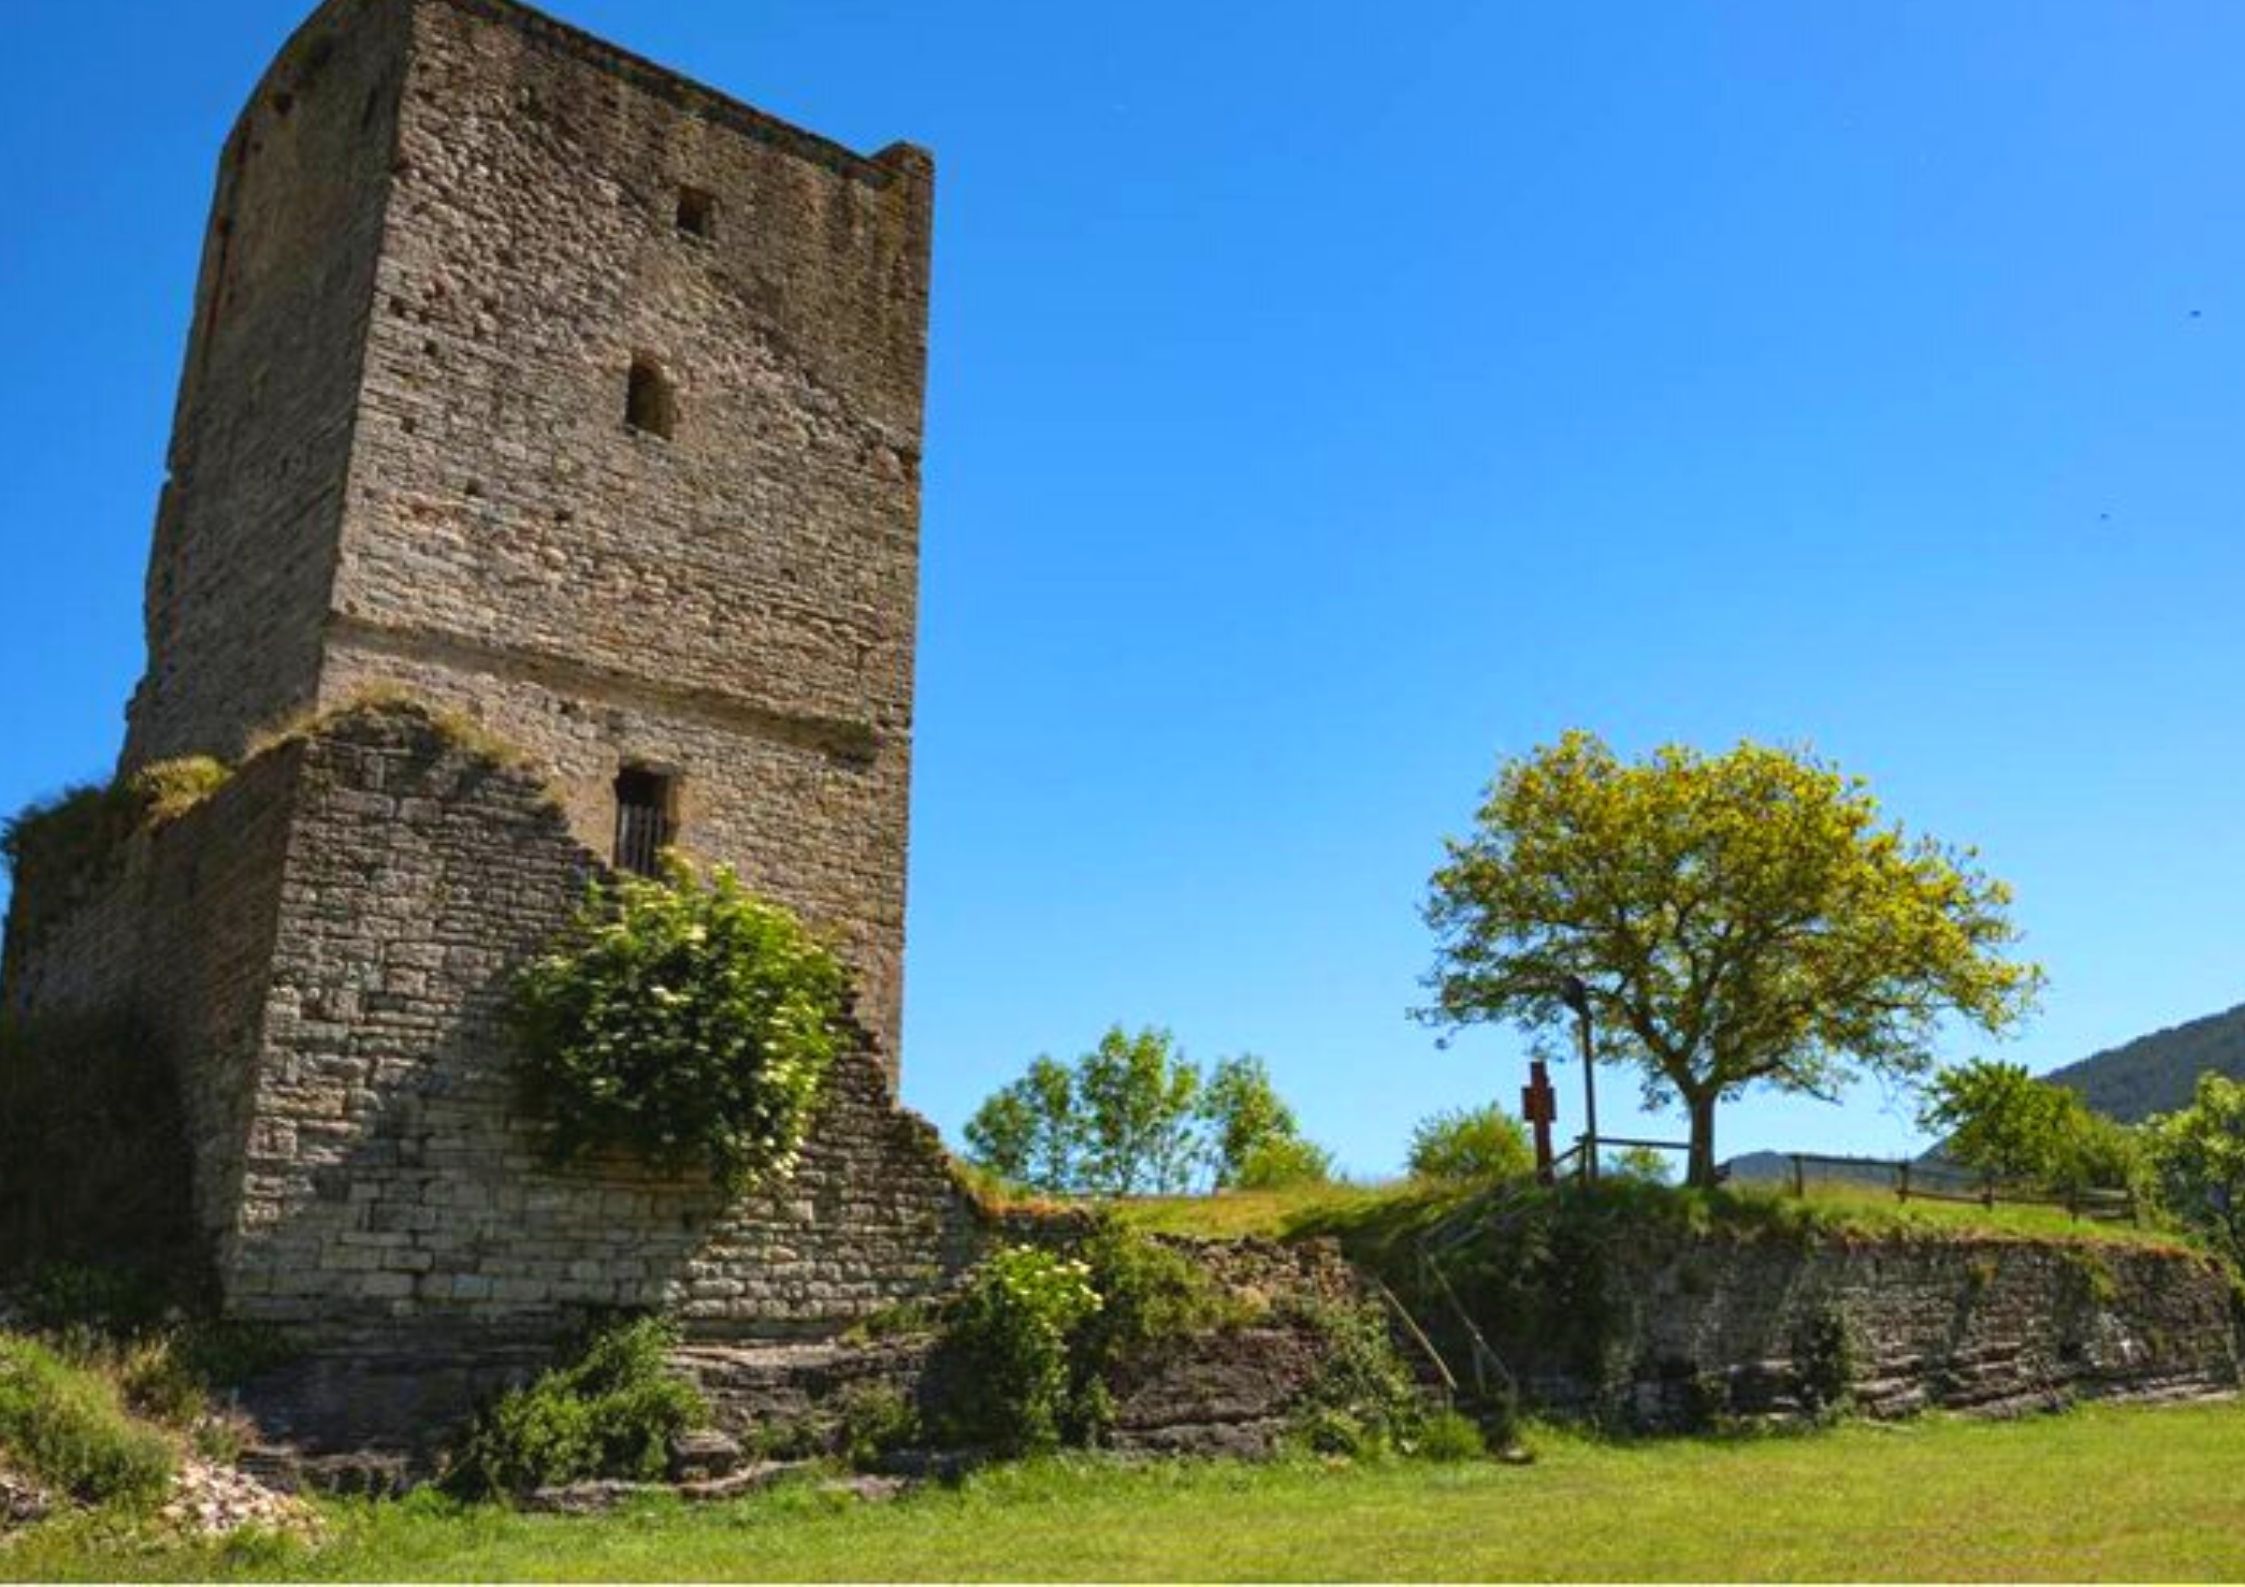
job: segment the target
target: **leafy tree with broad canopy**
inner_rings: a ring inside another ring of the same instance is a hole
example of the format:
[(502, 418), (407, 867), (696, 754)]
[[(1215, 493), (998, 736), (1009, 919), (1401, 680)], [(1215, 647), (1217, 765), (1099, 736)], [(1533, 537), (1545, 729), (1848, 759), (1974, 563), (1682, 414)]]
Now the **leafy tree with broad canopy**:
[(1578, 991), (1594, 1019), (1601, 1061), (1638, 1068), (1649, 1106), (1681, 1101), (1690, 1119), (1689, 1185), (1715, 1183), (1715, 1107), (1759, 1082), (1828, 1099), (1862, 1070), (1910, 1081), (1932, 1066), (1931, 1045), (1943, 1019), (1955, 1015), (1994, 1034), (2012, 1028), (2032, 1007), (2043, 978), (2038, 966), (2006, 956), (2018, 939), (2008, 916), (2010, 889), (1978, 868), (1976, 855), (1888, 825), (1866, 784), (1805, 753), (1747, 742), (1712, 757), (1676, 744), (1626, 763), (1595, 735), (1580, 731), (1500, 767), (1468, 837), (1449, 840), (1424, 912), (1438, 942), (1425, 1020), (1453, 1031), (1471, 1022), (1507, 1021), (1537, 1033), (1562, 1029)]

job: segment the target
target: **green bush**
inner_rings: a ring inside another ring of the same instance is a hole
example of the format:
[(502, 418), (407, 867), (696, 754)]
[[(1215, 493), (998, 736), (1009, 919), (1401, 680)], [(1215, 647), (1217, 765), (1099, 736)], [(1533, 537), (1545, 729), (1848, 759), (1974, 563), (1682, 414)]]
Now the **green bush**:
[(1103, 1305), (1086, 1262), (1027, 1245), (1003, 1248), (986, 1261), (952, 1307), (934, 1371), (945, 1390), (934, 1418), (937, 1434), (950, 1444), (989, 1448), (1003, 1455), (1023, 1455), (1057, 1448), (1066, 1429), (1077, 1420), (1069, 1347), (1070, 1335)]
[(694, 1386), (668, 1373), (664, 1360), (677, 1341), (675, 1329), (662, 1319), (639, 1318), (595, 1331), (572, 1363), (546, 1372), (530, 1385), (504, 1394), (475, 1416), (456, 1440), (446, 1464), (445, 1486), (464, 1498), (516, 1493), (593, 1478), (656, 1480), (666, 1473), (670, 1437), (708, 1422), (708, 1406)]
[(849, 1463), (860, 1468), (872, 1466), (890, 1452), (917, 1443), (922, 1431), (919, 1415), (911, 1400), (890, 1384), (863, 1383), (850, 1386), (838, 1398), (837, 1452)]
[(1331, 1183), (1333, 1176), (1332, 1154), (1326, 1149), (1302, 1137), (1283, 1137), (1260, 1142), (1247, 1152), (1237, 1172), (1233, 1187), (1244, 1190), (1276, 1190)]
[(789, 911), (753, 897), (724, 869), (705, 884), (675, 861), (661, 881), (626, 877), (596, 889), (554, 947), (522, 972), (515, 1006), (527, 1091), (552, 1125), (551, 1148), (559, 1160), (600, 1148), (620, 1148), (673, 1168), (700, 1161), (731, 1190), (792, 1169), (832, 1062), (847, 1040), (847, 979), (837, 960)]
[(1425, 1396), (1395, 1349), (1384, 1313), (1376, 1306), (1319, 1306), (1306, 1308), (1303, 1315), (1323, 1338), (1326, 1353), (1317, 1373), (1294, 1409), (1297, 1434), (1317, 1452), (1352, 1455), (1412, 1449), (1426, 1426), (1428, 1411)]
[(1438, 1462), (1459, 1462), (1483, 1458), (1488, 1452), (1487, 1440), (1480, 1425), (1470, 1418), (1454, 1410), (1444, 1410), (1429, 1416), (1418, 1430), (1413, 1451), (1423, 1458)]
[(0, 1335), (0, 1452), (37, 1479), (89, 1503), (151, 1504), (165, 1493), (176, 1467), (176, 1452), (162, 1435), (131, 1420), (115, 1388), (99, 1372), (70, 1363), (50, 1347), (20, 1336)]
[(1493, 1104), (1479, 1108), (1448, 1110), (1427, 1117), (1414, 1130), (1408, 1153), (1408, 1170), (1416, 1178), (1451, 1181), (1499, 1180), (1526, 1176), (1534, 1170), (1534, 1153), (1524, 1127)]
[(174, 819), (222, 785), (232, 773), (228, 767), (205, 756), (156, 762), (128, 776), (104, 785), (82, 785), (26, 808), (0, 824), (0, 863), (8, 870), (21, 908), (16, 923), (30, 941), (40, 937), (58, 916), (109, 874), (112, 864), (135, 832)]

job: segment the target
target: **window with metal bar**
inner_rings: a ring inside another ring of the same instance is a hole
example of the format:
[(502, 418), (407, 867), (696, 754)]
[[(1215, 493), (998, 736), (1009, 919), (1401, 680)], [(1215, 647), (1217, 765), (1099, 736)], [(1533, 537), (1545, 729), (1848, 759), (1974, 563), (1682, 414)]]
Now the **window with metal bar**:
[(615, 863), (620, 870), (651, 877), (659, 874), (661, 852), (673, 842), (672, 799), (673, 778), (647, 768), (626, 766), (614, 782), (617, 809)]

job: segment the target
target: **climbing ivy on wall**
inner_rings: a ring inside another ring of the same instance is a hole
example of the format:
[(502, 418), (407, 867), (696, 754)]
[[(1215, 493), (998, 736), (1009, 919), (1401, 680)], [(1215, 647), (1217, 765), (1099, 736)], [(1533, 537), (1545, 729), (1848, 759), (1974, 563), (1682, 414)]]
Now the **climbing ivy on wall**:
[(625, 877), (596, 887), (552, 946), (522, 970), (513, 1004), (525, 1087), (550, 1128), (549, 1146), (557, 1161), (616, 1147), (668, 1168), (705, 1164), (719, 1182), (734, 1192), (793, 1169), (833, 1059), (847, 1041), (847, 975), (830, 951), (786, 908), (753, 896), (725, 869), (705, 880), (674, 860), (659, 879)]

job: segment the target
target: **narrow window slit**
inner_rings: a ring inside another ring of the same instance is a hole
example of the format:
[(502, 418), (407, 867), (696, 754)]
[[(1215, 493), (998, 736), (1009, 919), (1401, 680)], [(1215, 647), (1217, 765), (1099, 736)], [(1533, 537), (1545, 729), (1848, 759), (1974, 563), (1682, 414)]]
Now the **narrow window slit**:
[(654, 359), (642, 356), (634, 359), (631, 367), (627, 400), (626, 422), (633, 429), (667, 439), (674, 435), (677, 417), (676, 387)]
[(674, 778), (646, 767), (626, 766), (614, 782), (617, 812), (615, 863), (619, 870), (650, 877), (660, 875), (662, 853), (675, 838), (673, 811)]
[(676, 226), (680, 233), (705, 240), (713, 237), (715, 221), (715, 197), (708, 190), (683, 185), (678, 191)]

